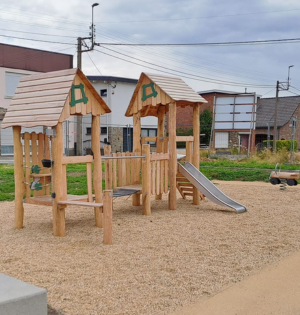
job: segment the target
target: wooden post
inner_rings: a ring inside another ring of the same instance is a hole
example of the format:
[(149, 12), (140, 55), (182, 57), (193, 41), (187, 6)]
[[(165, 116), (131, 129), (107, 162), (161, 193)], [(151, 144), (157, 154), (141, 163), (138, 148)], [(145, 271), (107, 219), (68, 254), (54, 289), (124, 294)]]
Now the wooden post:
[(112, 245), (112, 201), (113, 191), (111, 190), (104, 190), (103, 199), (103, 244), (108, 245)]
[[(198, 169), (199, 169), (199, 165), (200, 159), (199, 161), (200, 155), (199, 151), (200, 149), (200, 105), (201, 104), (197, 103), (193, 106), (193, 134), (194, 138), (193, 153), (193, 157), (192, 162), (194, 166)], [(200, 203), (200, 199), (199, 192), (194, 186), (193, 188), (193, 204), (195, 205), (199, 205)]]
[[(141, 146), (140, 142), (141, 134), (141, 121), (140, 112), (139, 112), (133, 115), (133, 153), (140, 157), (141, 154)], [(140, 172), (141, 166), (140, 159), (134, 159), (135, 164), (134, 171), (135, 169), (134, 181), (133, 185), (134, 184), (140, 185)], [(140, 194), (133, 194), (132, 197), (132, 205), (135, 206), (140, 206)]]
[(53, 232), (54, 236), (61, 236), (61, 237), (65, 236), (65, 206), (58, 205), (58, 202), (61, 201), (62, 191), (62, 167), (63, 145), (63, 130), (62, 123), (59, 122), (55, 128), (56, 133), (52, 140), (52, 157), (54, 162), (53, 165), (53, 191), (55, 194), (54, 202), (52, 207), (53, 217)]
[(192, 142), (188, 141), (187, 143), (186, 141), (186, 161), (191, 163), (192, 161)]
[[(30, 161), (30, 140), (31, 138), (29, 133), (25, 131), (24, 136), (24, 144), (25, 162), (25, 167), (26, 165), (25, 172), (25, 181), (29, 184), (31, 180), (30, 175), (31, 166)], [(31, 196), (31, 190), (29, 185), (27, 185), (25, 186), (26, 194), (26, 198), (30, 198)]]
[(150, 202), (151, 192), (151, 173), (150, 152), (150, 145), (146, 144), (142, 146), (142, 152), (145, 157), (142, 161), (142, 197), (143, 215), (151, 215), (151, 206)]
[(170, 187), (169, 198), (169, 209), (172, 210), (176, 210), (177, 206), (176, 189), (176, 185), (177, 163), (176, 140), (176, 103), (170, 103), (169, 106), (169, 151), (170, 155), (169, 166), (169, 183)]
[[(47, 135), (45, 133), (44, 136), (44, 146), (45, 154), (44, 158), (46, 159), (50, 159), (50, 152), (49, 141), (50, 141)], [(51, 177), (46, 177), (45, 180), (45, 184), (49, 186), (46, 186), (45, 188), (45, 195), (50, 195), (50, 193)], [(51, 168), (50, 168), (45, 171), (48, 173), (51, 171)]]
[[(102, 203), (102, 167), (100, 147), (100, 115), (96, 116), (92, 116), (92, 135), (91, 139), (92, 145), (92, 149), (94, 156), (94, 167), (93, 182), (95, 197), (95, 203)], [(103, 226), (103, 221), (102, 210), (98, 207), (94, 207), (95, 219), (95, 225), (100, 228), (104, 227)]]
[[(164, 151), (164, 147), (163, 149), (164, 143), (163, 139), (164, 135), (164, 131), (165, 113), (165, 106), (163, 106), (161, 105), (158, 110), (158, 121), (157, 140), (156, 144), (157, 148), (157, 153), (163, 153)], [(155, 195), (155, 199), (157, 200), (161, 200), (162, 198), (162, 193)], [(163, 168), (161, 168), (160, 175), (161, 179), (163, 176)]]
[[(111, 159), (106, 159), (105, 162), (105, 190), (112, 189), (112, 163)], [(104, 148), (104, 155), (108, 157), (110, 157), (111, 153), (111, 146), (109, 145), (105, 145)]]
[(23, 204), (23, 198), (25, 190), (23, 166), (23, 152), (22, 145), (20, 137), (21, 137), (21, 126), (14, 126), (13, 129), (14, 154), (14, 169), (15, 191), (15, 227), (19, 229), (23, 228), (24, 209)]

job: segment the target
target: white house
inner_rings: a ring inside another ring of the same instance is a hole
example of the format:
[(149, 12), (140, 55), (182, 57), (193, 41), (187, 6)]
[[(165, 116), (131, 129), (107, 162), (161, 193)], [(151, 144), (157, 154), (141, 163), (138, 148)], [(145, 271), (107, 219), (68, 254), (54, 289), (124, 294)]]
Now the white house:
[[(101, 137), (102, 145), (107, 142), (111, 144), (113, 153), (114, 152), (132, 151), (133, 127), (133, 123), (132, 118), (124, 116), (132, 96), (138, 80), (134, 79), (120, 77), (106, 76), (87, 76), (87, 77), (110, 108), (112, 112), (101, 116)], [(157, 136), (157, 117), (146, 117), (142, 119), (142, 132), (141, 136)], [(91, 117), (83, 118), (83, 148), (88, 149), (90, 146), (90, 125)]]

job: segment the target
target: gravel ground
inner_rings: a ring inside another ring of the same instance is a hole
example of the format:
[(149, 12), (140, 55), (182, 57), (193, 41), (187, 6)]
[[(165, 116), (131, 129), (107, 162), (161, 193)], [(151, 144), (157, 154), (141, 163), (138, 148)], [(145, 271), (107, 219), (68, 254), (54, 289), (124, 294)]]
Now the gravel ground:
[(280, 191), (278, 186), (265, 183), (225, 182), (218, 182), (218, 187), (229, 196), (248, 207), (248, 212), (239, 214), (205, 200), (198, 206), (193, 206), (190, 200), (182, 200), (178, 194), (178, 207), (176, 211), (167, 210), (167, 196), (161, 201), (152, 200), (152, 215), (148, 217), (141, 215), (141, 207), (132, 207), (130, 198), (124, 197), (114, 200), (113, 237), (114, 246), (102, 245), (102, 230), (94, 226), (93, 210), (89, 208), (80, 208), (68, 207), (66, 211), (66, 238), (52, 237), (51, 208), (25, 204), (25, 229), (17, 230), (13, 228), (14, 214), (14, 202), (0, 202), (0, 231), (1, 235), (0, 250), (0, 272), (48, 290), (49, 314), (143, 315), (157, 315), (168, 314), (200, 298), (215, 294), (230, 284), (237, 282), (268, 265), (277, 261), (300, 249), (300, 187), (289, 187), (284, 191)]

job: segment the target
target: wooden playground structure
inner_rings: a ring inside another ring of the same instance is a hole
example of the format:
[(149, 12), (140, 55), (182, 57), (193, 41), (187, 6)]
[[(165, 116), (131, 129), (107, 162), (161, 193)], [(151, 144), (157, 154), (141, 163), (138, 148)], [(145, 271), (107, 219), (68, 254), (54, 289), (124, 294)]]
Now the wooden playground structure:
[[(152, 194), (159, 201), (164, 193), (169, 195), (169, 209), (176, 210), (176, 190), (179, 190), (183, 198), (189, 195), (193, 197), (193, 204), (198, 205), (200, 201), (199, 191), (177, 173), (177, 159), (176, 142), (186, 142), (186, 160), (199, 168), (200, 126), (199, 118), (200, 104), (207, 102), (179, 78), (142, 73), (126, 112), (126, 117), (133, 116), (133, 152), (119, 153), (111, 153), (110, 146), (106, 146), (103, 159), (105, 164), (105, 189), (102, 193), (102, 159), (100, 153), (100, 116), (111, 111), (79, 68), (27, 76), (21, 79), (14, 97), (2, 123), (2, 128), (12, 127), (14, 140), (15, 194), (15, 228), (23, 228), (24, 212), (23, 203), (52, 206), (53, 216), (53, 235), (58, 236), (65, 236), (65, 207), (70, 206), (85, 206), (94, 208), (96, 227), (104, 228), (103, 239), (104, 244), (112, 244), (112, 190), (129, 189), (134, 190), (132, 197), (132, 206), (140, 206), (142, 194), (143, 215), (151, 215), (150, 198)], [(63, 156), (63, 132), (62, 123), (73, 115), (85, 115), (92, 114), (92, 146), (93, 156)], [(87, 196), (67, 195), (67, 165), (74, 163), (86, 163), (87, 185)], [(183, 137), (176, 137), (176, 109), (177, 107), (193, 106), (193, 136)], [(154, 116), (158, 118), (158, 126), (157, 137), (141, 137), (141, 117)], [(21, 127), (45, 126), (47, 132), (38, 134), (34, 132), (21, 134)], [(156, 152), (150, 154), (150, 145), (145, 142), (156, 142)], [(165, 130), (165, 117), (168, 112), (168, 130)]]

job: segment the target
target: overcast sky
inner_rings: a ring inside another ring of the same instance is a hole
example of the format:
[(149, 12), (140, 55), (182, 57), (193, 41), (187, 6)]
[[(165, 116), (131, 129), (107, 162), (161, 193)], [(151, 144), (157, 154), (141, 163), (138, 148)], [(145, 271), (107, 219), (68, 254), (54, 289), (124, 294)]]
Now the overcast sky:
[[(291, 82), (290, 92), (279, 92), (282, 96), (300, 94), (300, 42), (275, 44), (215, 46), (120, 46), (104, 45), (110, 43), (135, 44), (178, 44), (231, 42), (288, 39), (300, 38), (300, 3), (296, 0), (239, 0), (154, 0), (150, 1), (130, 0), (99, 1), (99, 6), (94, 7), (94, 22), (96, 29), (96, 42), (101, 44), (92, 52), (83, 54), (82, 70), (87, 75), (106, 75), (139, 78), (141, 72), (157, 73), (179, 76), (197, 91), (216, 89), (244, 92), (246, 87), (248, 92), (256, 92), (264, 97), (274, 97), (276, 80), (283, 82), (287, 80), (289, 66), (294, 65), (290, 72)], [(70, 54), (74, 55), (74, 67), (76, 67), (76, 49), (77, 37), (88, 37), (92, 14), (92, 5), (95, 1), (63, 0), (42, 1), (38, 0), (22, 0), (14, 1), (2, 0), (0, 6), (0, 28), (1, 42), (4, 43)]]

